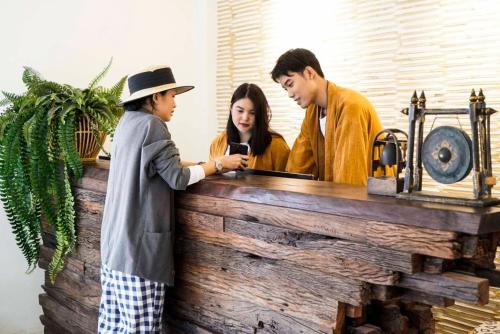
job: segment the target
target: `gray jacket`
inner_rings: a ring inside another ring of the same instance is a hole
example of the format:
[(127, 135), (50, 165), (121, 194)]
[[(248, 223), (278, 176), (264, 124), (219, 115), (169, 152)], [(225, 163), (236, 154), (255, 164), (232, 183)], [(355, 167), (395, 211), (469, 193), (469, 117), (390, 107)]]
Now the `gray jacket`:
[(188, 168), (182, 168), (179, 154), (166, 125), (160, 118), (145, 111), (126, 111), (120, 121), (114, 136), (108, 181), (107, 192), (101, 231), (101, 261), (111, 269), (138, 276), (154, 281), (173, 285), (174, 279), (173, 247), (174, 229), (173, 190), (185, 190), (191, 174)]

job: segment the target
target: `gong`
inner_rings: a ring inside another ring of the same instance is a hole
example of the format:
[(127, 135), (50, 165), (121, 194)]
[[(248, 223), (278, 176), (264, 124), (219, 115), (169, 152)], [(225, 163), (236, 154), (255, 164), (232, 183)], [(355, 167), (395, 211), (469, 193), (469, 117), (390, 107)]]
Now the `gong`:
[(460, 129), (449, 126), (442, 126), (432, 130), (426, 137), (422, 149), (422, 161), (427, 172), (435, 181), (445, 184), (451, 184), (462, 180), (470, 173), (472, 166), (472, 142), (467, 133)]

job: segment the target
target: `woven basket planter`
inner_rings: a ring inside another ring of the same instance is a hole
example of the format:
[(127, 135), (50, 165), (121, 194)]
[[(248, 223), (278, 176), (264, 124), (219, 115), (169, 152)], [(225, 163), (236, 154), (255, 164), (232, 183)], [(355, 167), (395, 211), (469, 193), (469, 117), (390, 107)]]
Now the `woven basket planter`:
[(91, 162), (95, 161), (100, 150), (106, 138), (106, 134), (102, 132), (99, 132), (99, 142), (96, 138), (95, 134), (95, 130), (93, 130), (93, 126), (86, 117), (82, 117), (79, 122), (77, 130), (75, 132), (75, 141), (78, 152), (83, 162)]

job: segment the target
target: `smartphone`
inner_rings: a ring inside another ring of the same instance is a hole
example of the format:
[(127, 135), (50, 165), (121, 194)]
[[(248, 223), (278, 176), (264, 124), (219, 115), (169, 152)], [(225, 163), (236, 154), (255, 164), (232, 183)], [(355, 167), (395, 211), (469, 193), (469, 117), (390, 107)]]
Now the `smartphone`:
[(248, 155), (248, 147), (247, 145), (231, 142), (230, 145), (229, 153), (230, 155), (235, 154)]

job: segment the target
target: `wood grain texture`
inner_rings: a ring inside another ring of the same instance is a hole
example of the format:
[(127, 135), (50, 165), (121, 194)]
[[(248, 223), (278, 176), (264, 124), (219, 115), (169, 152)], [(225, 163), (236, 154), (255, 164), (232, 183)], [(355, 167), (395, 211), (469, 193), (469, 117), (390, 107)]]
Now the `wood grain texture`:
[(362, 220), (340, 216), (336, 216), (279, 207), (273, 207), (271, 211), (268, 206), (264, 205), (191, 194), (184, 194), (178, 197), (177, 203), (178, 207), (194, 211), (232, 218), (300, 231), (307, 232), (365, 243), (376, 246), (413, 253), (452, 259), (460, 257), (460, 245), (456, 240), (458, 235), (453, 232), (432, 230), (393, 224)]

